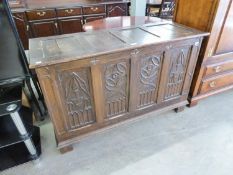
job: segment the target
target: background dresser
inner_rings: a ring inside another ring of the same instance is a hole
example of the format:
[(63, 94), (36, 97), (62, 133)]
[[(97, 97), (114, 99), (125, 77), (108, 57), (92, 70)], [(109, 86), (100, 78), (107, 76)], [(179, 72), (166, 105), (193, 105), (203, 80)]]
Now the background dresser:
[(127, 16), (128, 14), (129, 0), (72, 0), (66, 1), (58, 0), (54, 1), (50, 0), (47, 1), (29, 0), (24, 2), (24, 7), (20, 8), (12, 8), (13, 15), (20, 37), (25, 49), (28, 50), (28, 42), (29, 38), (43, 37), (69, 33), (82, 32), (82, 26), (86, 23), (94, 20), (101, 19), (106, 17), (121, 16)]
[(204, 31), (211, 32), (209, 38), (204, 41), (200, 56), (198, 61), (198, 65), (195, 72), (194, 79), (192, 85), (190, 94), (190, 98), (191, 106), (197, 104), (198, 100), (233, 88), (233, 24), (233, 4), (232, 0), (197, 0), (193, 1), (181, 0), (176, 0), (176, 9), (174, 17), (174, 20), (179, 23)]

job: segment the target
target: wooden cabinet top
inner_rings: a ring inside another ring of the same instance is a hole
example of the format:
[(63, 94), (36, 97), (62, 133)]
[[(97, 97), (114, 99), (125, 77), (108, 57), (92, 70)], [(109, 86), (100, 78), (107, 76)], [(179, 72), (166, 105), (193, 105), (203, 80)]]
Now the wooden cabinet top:
[(27, 9), (33, 9), (50, 8), (66, 7), (81, 6), (85, 6), (99, 4), (103, 4), (128, 3), (131, 1), (129, 0), (64, 0), (66, 1), (62, 0), (27, 0), (26, 2), (22, 1), (24, 7), (22, 8), (13, 8), (13, 6), (12, 5), (12, 10), (15, 11), (19, 11)]
[(29, 58), (30, 68), (34, 68), (39, 67), (61, 63), (80, 59), (89, 58), (93, 58), (93, 61), (95, 61), (95, 57), (98, 56), (115, 52), (120, 52), (126, 50), (135, 49), (149, 45), (164, 44), (165, 49), (170, 49), (171, 43), (175, 41), (204, 36), (208, 35), (208, 33), (204, 33), (190, 28), (185, 27), (169, 21), (162, 20), (161, 22), (139, 26), (135, 26), (127, 28), (121, 28), (109, 30), (96, 31), (92, 32), (70, 34), (64, 35), (40, 38), (30, 39), (29, 42)]

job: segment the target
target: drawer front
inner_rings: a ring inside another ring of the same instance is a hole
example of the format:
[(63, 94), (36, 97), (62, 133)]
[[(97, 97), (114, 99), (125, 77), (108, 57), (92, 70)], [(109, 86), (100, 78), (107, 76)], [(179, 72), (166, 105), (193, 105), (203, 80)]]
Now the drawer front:
[(78, 16), (82, 14), (82, 12), (81, 7), (77, 8), (69, 8), (61, 9), (57, 9), (57, 16), (60, 17), (65, 17), (74, 16)]
[(87, 7), (83, 7), (83, 13), (84, 15), (93, 14), (98, 14), (105, 13), (105, 6), (103, 5), (99, 6), (95, 6)]
[(212, 75), (226, 71), (231, 70), (233, 70), (233, 60), (229, 60), (231, 61), (220, 62), (220, 63), (211, 64), (206, 66), (205, 76), (209, 76)]
[(232, 84), (233, 84), (233, 72), (229, 72), (231, 73), (223, 74), (223, 75), (208, 79), (203, 80), (202, 83), (200, 92), (201, 94), (214, 90), (216, 90), (220, 88), (228, 86)]
[(107, 16), (103, 15), (98, 15), (96, 16), (92, 16), (84, 17), (84, 23), (92, 22), (93, 21), (105, 18)]
[(44, 10), (40, 10), (26, 11), (26, 13), (28, 20), (38, 20), (45, 19), (56, 18), (56, 13), (55, 9), (48, 9)]

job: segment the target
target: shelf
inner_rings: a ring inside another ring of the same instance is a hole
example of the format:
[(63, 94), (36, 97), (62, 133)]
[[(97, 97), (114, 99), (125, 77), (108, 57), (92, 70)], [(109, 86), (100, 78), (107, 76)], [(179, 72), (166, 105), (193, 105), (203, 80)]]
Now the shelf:
[(29, 161), (34, 160), (38, 158), (41, 153), (40, 138), (40, 132), (39, 127), (34, 126), (33, 128), (33, 132), (32, 139), (35, 145), (37, 151), (37, 155), (38, 157), (31, 157), (24, 143), (22, 142), (16, 144), (0, 149), (0, 171), (16, 166)]
[(10, 116), (10, 115), (1, 116), (0, 119), (0, 149), (14, 144), (22, 142), (27, 139), (31, 137), (33, 132), (34, 128), (32, 124), (32, 113), (31, 109), (26, 107), (22, 107), (19, 111), (19, 113), (23, 120), (25, 124), (25, 126), (28, 132), (28, 136), (24, 138), (21, 137), (19, 133)]

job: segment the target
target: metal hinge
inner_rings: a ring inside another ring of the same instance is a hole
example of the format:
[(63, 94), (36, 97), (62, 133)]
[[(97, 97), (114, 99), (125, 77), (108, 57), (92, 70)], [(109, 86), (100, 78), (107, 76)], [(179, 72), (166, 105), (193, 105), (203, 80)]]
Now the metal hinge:
[(29, 31), (29, 25), (26, 25), (26, 30)]
[(211, 57), (213, 53), (214, 48), (213, 47), (211, 48), (210, 49), (208, 53), (208, 57)]

